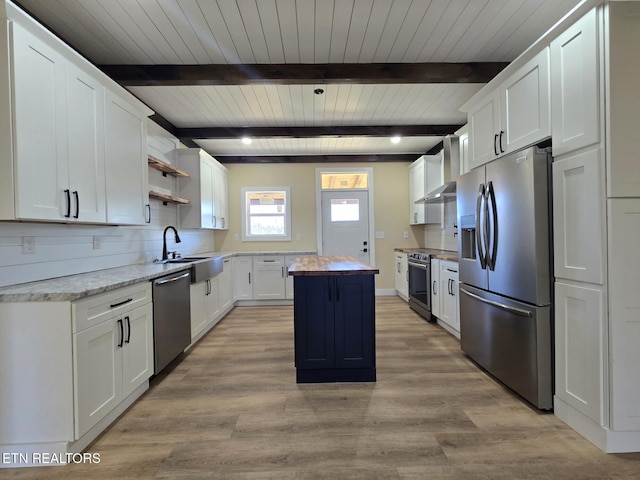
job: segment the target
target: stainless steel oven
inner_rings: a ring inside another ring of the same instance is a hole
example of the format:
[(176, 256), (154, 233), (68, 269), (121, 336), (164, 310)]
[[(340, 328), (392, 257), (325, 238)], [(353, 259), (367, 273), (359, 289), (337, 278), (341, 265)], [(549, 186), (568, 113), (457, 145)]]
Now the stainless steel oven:
[(426, 253), (413, 252), (408, 254), (409, 295), (409, 306), (428, 321), (432, 322), (431, 307), (431, 284), (430, 255)]

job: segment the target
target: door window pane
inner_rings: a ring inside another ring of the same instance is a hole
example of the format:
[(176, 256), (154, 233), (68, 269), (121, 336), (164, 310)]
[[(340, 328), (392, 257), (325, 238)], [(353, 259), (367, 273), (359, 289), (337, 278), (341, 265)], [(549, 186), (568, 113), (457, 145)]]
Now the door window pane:
[(359, 199), (331, 199), (331, 221), (334, 222), (355, 221), (359, 221)]

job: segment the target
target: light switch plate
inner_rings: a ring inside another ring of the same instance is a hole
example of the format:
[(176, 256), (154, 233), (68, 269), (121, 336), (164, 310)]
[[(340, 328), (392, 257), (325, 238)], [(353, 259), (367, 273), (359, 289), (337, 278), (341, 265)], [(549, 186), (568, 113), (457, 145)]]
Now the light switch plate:
[(375, 238), (380, 239), (386, 238), (385, 237), (384, 231), (376, 231), (375, 234)]

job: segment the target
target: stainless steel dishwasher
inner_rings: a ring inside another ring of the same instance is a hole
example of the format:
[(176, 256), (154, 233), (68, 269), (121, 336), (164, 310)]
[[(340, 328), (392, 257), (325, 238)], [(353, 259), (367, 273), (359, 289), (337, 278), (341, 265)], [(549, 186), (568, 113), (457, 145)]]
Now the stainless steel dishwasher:
[(154, 335), (154, 373), (156, 374), (163, 370), (168, 364), (184, 351), (191, 341), (190, 308), (190, 281), (191, 274), (190, 270), (185, 270), (153, 280), (153, 313)]

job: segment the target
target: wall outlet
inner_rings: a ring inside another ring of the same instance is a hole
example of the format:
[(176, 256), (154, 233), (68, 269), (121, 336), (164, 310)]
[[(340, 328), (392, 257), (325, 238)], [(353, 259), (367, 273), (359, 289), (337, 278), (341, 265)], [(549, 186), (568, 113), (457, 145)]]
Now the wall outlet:
[(22, 239), (22, 253), (25, 254), (34, 254), (35, 252), (35, 237), (33, 236), (23, 236)]
[(101, 249), (101, 237), (97, 236), (93, 236), (93, 249)]
[(301, 235), (300, 233), (296, 233), (296, 240), (299, 241), (301, 240)]
[(409, 237), (409, 233), (408, 231), (404, 231), (403, 233), (403, 237), (404, 239), (408, 239)]
[(233, 235), (233, 240), (235, 241), (239, 241), (239, 233), (238, 235), (237, 233)]

